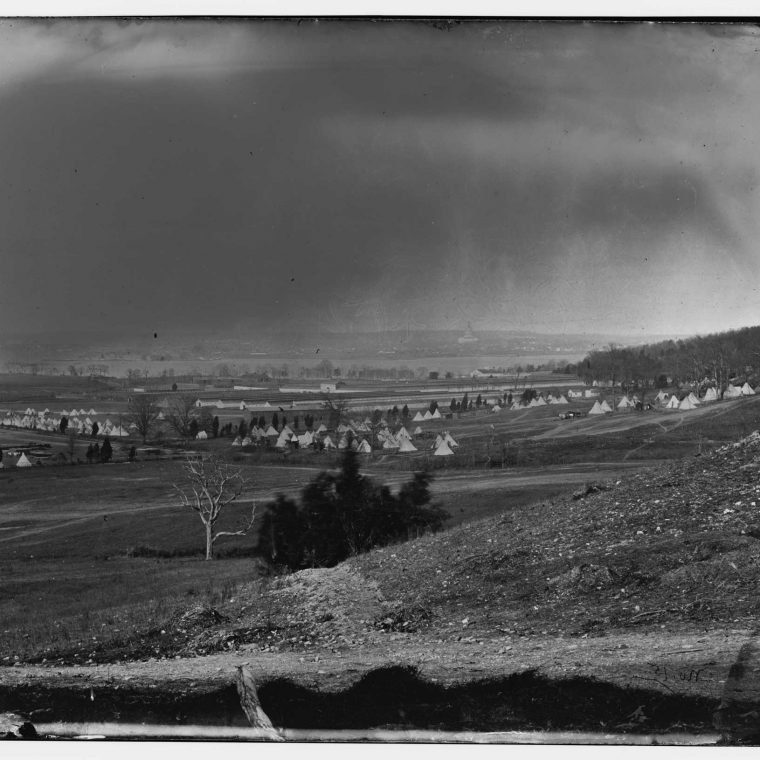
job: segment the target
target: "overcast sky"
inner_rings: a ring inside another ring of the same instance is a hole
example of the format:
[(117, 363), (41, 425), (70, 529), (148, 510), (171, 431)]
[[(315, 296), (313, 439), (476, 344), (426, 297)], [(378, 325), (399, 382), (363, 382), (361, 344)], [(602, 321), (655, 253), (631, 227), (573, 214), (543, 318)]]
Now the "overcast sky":
[(0, 325), (38, 331), (112, 327), (121, 332), (236, 325), (357, 329), (418, 328), (533, 329), (547, 332), (694, 333), (760, 323), (760, 200), (758, 196), (760, 101), (759, 30), (735, 25), (466, 22), (450, 30), (406, 22), (80, 21), (0, 21)]

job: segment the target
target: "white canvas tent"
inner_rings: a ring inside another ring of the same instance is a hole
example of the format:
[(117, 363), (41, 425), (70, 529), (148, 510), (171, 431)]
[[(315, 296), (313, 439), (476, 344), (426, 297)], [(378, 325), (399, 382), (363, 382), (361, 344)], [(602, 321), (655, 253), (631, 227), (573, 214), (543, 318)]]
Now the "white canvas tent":
[(434, 456), (452, 456), (454, 452), (452, 451), (447, 442), (443, 440), (434, 452)]
[(630, 409), (633, 405), (626, 396), (623, 396), (617, 405), (617, 409)]
[(399, 452), (404, 453), (409, 453), (417, 451), (416, 447), (412, 444), (410, 440), (403, 438), (399, 444)]
[(453, 438), (447, 430), (444, 435), (444, 440), (452, 447), (458, 447), (459, 445)]
[(697, 408), (697, 405), (693, 403), (691, 395), (686, 397), (680, 402), (679, 406), (679, 410), (692, 410)]
[(424, 418), (422, 414), (418, 411), (414, 416), (412, 421), (419, 422), (424, 420)]
[(598, 400), (597, 400), (587, 414), (592, 415), (597, 415), (604, 414), (604, 412)]
[(747, 396), (755, 395), (755, 392), (747, 382), (745, 382), (741, 389), (741, 395)]
[(718, 400), (718, 396), (715, 388), (711, 387), (707, 389), (704, 397), (702, 398), (703, 403), (708, 403), (713, 402)]
[(600, 407), (603, 413), (609, 413), (613, 411), (609, 404), (608, 404), (606, 400), (602, 400)]
[(680, 405), (679, 401), (676, 395), (674, 393), (670, 398), (668, 402), (665, 407), (667, 409), (672, 409), (670, 410), (678, 409)]
[(423, 432), (420, 426), (417, 426), (413, 432), (413, 435), (421, 435)]
[(727, 398), (738, 398), (742, 395), (741, 393), (741, 389), (731, 384), (729, 384), (726, 389), (723, 395), (724, 399)]
[(20, 467), (24, 468), (27, 467), (31, 467), (32, 465), (31, 461), (27, 458), (26, 454), (22, 452), (21, 456), (19, 458), (16, 463), (16, 467)]
[(431, 419), (441, 419), (442, 415), (441, 415), (439, 410), (436, 408), (432, 415), (431, 414)]
[(234, 446), (239, 447), (242, 445), (242, 441), (240, 436), (236, 436), (231, 445)]
[(367, 454), (371, 454), (371, 448), (369, 444), (366, 440), (362, 440), (359, 444), (357, 450), (360, 453)]

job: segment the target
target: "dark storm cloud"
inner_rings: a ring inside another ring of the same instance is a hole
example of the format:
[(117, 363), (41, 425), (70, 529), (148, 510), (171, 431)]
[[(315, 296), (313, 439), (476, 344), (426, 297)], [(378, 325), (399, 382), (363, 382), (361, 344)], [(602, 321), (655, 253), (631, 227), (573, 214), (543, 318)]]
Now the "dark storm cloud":
[[(710, 311), (742, 277), (746, 315), (759, 301), (748, 284), (755, 273), (758, 78), (748, 58), (756, 35), (721, 35), (697, 26), (472, 23), (446, 31), (419, 24), (175, 23), (60, 22), (0, 24), (0, 250), (4, 266), (0, 313), (42, 330), (55, 326), (63, 313), (70, 328), (108, 321), (118, 327), (316, 324), (331, 330), (347, 325), (386, 328), (408, 323), (460, 327), (470, 320), (485, 327), (596, 328), (623, 305), (637, 325), (686, 332), (715, 322)], [(683, 297), (666, 299), (677, 273)]]

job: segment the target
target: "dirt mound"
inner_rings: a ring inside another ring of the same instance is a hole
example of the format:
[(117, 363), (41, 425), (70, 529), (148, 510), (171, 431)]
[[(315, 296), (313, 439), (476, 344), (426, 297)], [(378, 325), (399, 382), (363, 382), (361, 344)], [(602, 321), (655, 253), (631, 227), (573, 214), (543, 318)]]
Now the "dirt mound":
[(269, 592), (277, 606), (288, 611), (285, 615), (288, 625), (310, 627), (317, 625), (335, 629), (343, 632), (363, 630), (384, 614), (384, 600), (376, 582), (367, 579), (355, 569), (343, 565), (332, 568), (304, 570), (275, 581)]

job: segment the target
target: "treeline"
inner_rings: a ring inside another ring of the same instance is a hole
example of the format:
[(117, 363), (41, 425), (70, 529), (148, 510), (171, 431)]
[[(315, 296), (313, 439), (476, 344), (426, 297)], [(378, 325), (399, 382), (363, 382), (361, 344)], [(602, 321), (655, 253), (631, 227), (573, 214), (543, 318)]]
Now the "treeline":
[(590, 353), (578, 367), (578, 376), (587, 382), (604, 381), (631, 387), (665, 387), (675, 384), (708, 382), (724, 388), (730, 380), (740, 382), (757, 380), (760, 376), (760, 326), (756, 326), (680, 340), (672, 340), (626, 348), (612, 344), (605, 348)]
[(360, 474), (358, 455), (348, 448), (343, 457), (340, 471), (336, 474), (322, 472), (303, 490), (299, 502), (280, 494), (264, 514), (259, 528), (258, 549), (268, 562), (294, 570), (310, 567), (331, 567), (351, 556), (385, 544), (418, 536), (426, 532), (440, 529), (449, 515), (436, 504), (431, 504), (430, 482), (432, 476), (427, 472), (417, 472), (394, 496), (387, 486), (378, 485), (369, 478)]

